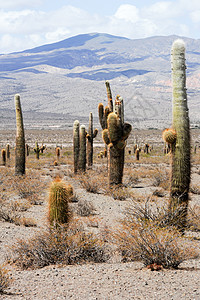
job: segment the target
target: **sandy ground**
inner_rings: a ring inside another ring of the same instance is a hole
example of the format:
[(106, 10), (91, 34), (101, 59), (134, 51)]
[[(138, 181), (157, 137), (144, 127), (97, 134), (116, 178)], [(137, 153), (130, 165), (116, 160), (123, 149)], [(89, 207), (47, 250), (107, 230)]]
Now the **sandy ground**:
[[(6, 290), (6, 294), (0, 295), (0, 299), (8, 299), (16, 300), (20, 299), (35, 300), (49, 299), (50, 300), (67, 299), (96, 300), (94, 299), (105, 300), (114, 299), (118, 300), (125, 299), (154, 299), (158, 300), (181, 299), (187, 299), (200, 300), (200, 260), (187, 261), (181, 264), (178, 270), (169, 270), (151, 271), (138, 262), (122, 263), (117, 257), (108, 263), (61, 266), (50, 266), (40, 269), (23, 271), (9, 265), (10, 275), (14, 280)], [(92, 203), (95, 209), (95, 217), (98, 221), (98, 227), (92, 226), (92, 231), (97, 232), (106, 226), (110, 228), (118, 226), (118, 220), (123, 218), (123, 212), (129, 201), (119, 201), (103, 194), (96, 194), (88, 193), (76, 183), (74, 183), (77, 195), (79, 199), (86, 200)], [(0, 222), (0, 253), (1, 251), (0, 263), (4, 262), (8, 251), (7, 247), (12, 245), (19, 238), (27, 239), (44, 228), (46, 221), (46, 210), (47, 196), (45, 194), (42, 205), (34, 205), (23, 214), (27, 217), (31, 217), (35, 219), (37, 223), (37, 227), (31, 227), (17, 226), (13, 224), (5, 222)], [(147, 196), (151, 194), (156, 188), (149, 185), (144, 188), (141, 183), (132, 190)], [(198, 204), (200, 200), (200, 195), (194, 195), (191, 201)], [(64, 180), (74, 182), (70, 177), (65, 176)], [(192, 179), (198, 182), (200, 174)], [(200, 244), (198, 241), (198, 246), (200, 250)]]

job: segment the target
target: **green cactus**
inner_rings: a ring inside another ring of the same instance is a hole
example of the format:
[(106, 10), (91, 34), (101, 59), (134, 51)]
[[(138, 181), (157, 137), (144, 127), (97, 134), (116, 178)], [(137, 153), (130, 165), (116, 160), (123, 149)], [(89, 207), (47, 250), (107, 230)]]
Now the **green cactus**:
[(80, 128), (80, 147), (79, 152), (78, 167), (81, 172), (85, 172), (86, 170), (86, 137), (87, 133), (85, 129), (85, 125), (81, 125)]
[(71, 199), (73, 195), (73, 189), (71, 185), (67, 185), (64, 183), (58, 178), (56, 178), (51, 184), (49, 194), (48, 208), (49, 206), (48, 213), (48, 220), (50, 225), (54, 225), (55, 226), (63, 224), (68, 225), (69, 222), (71, 217), (71, 214), (69, 210), (69, 202)]
[(6, 164), (6, 150), (4, 149), (1, 150), (2, 162), (3, 166), (7, 165)]
[(111, 112), (108, 116), (107, 121), (108, 128), (103, 130), (102, 135), (104, 143), (108, 145), (108, 168), (109, 186), (117, 185), (122, 183), (124, 163), (124, 151), (126, 144), (126, 140), (131, 132), (132, 126), (129, 124), (123, 122), (123, 102), (121, 97), (117, 97), (114, 104), (115, 112)]
[(86, 137), (87, 133), (85, 129), (85, 126), (83, 125), (80, 126), (80, 124), (78, 120), (77, 119), (74, 123), (73, 130), (73, 144), (74, 162), (74, 171), (75, 175), (78, 171), (85, 172), (86, 170)]
[(17, 94), (15, 95), (15, 99), (16, 119), (16, 125), (17, 129), (16, 130), (16, 139), (15, 158), (15, 175), (24, 175), (25, 173), (25, 138), (23, 122), (23, 118), (20, 100), (20, 96), (21, 95)]
[(40, 149), (39, 144), (38, 146), (38, 142), (35, 142), (35, 146), (34, 151), (36, 155), (36, 158), (39, 159)]
[(90, 111), (89, 118), (89, 123), (88, 134), (86, 135), (87, 139), (87, 162), (89, 167), (93, 165), (93, 139), (97, 136), (98, 132), (98, 129), (95, 129), (93, 132), (93, 116), (91, 112)]
[(73, 146), (74, 162), (74, 173), (76, 174), (78, 171), (78, 165), (79, 155), (80, 141), (79, 134), (80, 128), (80, 124), (78, 120), (76, 120), (75, 122), (74, 120), (73, 131)]
[(180, 218), (180, 227), (183, 231), (186, 224), (187, 211), (188, 203), (188, 195), (190, 183), (190, 139), (189, 118), (187, 102), (186, 84), (185, 47), (185, 43), (181, 40), (177, 40), (173, 43), (171, 56), (172, 70), (173, 99), (173, 118), (172, 127), (176, 135), (175, 142), (171, 144), (172, 162), (171, 182), (170, 191), (170, 196), (169, 211), (179, 210)]

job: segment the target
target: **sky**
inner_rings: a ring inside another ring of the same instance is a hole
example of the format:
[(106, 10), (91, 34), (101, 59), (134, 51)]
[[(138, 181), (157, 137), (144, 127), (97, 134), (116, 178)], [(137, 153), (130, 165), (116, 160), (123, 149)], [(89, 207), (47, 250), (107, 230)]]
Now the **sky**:
[(62, 0), (0, 0), (0, 54), (20, 51), (36, 47), (41, 45), (53, 43), (79, 34), (96, 32), (122, 36), (132, 39), (138, 39), (153, 36), (164, 36), (176, 34), (177, 35), (200, 39), (200, 0), (173, 0), (175, 1), (135, 0)]

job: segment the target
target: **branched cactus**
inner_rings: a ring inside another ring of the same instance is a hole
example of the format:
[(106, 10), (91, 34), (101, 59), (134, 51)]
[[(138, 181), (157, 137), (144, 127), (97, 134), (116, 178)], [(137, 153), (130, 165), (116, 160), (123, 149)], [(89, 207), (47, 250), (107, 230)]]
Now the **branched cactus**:
[(131, 131), (132, 127), (129, 123), (124, 123), (124, 114), (123, 99), (118, 95), (113, 106), (114, 112), (109, 112), (107, 119), (107, 128), (103, 129), (102, 135), (104, 142), (108, 147), (108, 166), (109, 186), (117, 185), (122, 183), (124, 163), (124, 156), (125, 152), (124, 150), (126, 145), (126, 141)]
[(3, 149), (1, 151), (2, 161), (2, 163), (5, 167), (6, 163), (6, 151), (7, 150)]
[(51, 184), (49, 194), (49, 200), (48, 204), (49, 210), (48, 218), (50, 225), (54, 225), (55, 226), (63, 224), (67, 225), (69, 223), (71, 215), (69, 209), (69, 202), (71, 199), (73, 195), (73, 189), (71, 185), (67, 185), (64, 183), (58, 178), (56, 178)]
[(93, 139), (97, 136), (98, 132), (98, 129), (95, 129), (93, 132), (93, 116), (91, 112), (90, 111), (89, 118), (89, 123), (88, 134), (86, 135), (87, 139), (87, 160), (88, 166), (92, 166), (93, 164)]
[(179, 211), (180, 221), (180, 227), (183, 231), (186, 224), (187, 211), (188, 203), (188, 196), (190, 181), (190, 139), (189, 118), (187, 102), (186, 84), (185, 47), (185, 43), (181, 40), (177, 40), (173, 43), (171, 56), (172, 72), (173, 96), (173, 115), (172, 130), (165, 133), (165, 137), (167, 134), (167, 143), (171, 142), (172, 164), (171, 181), (170, 192), (170, 196), (169, 211)]
[(35, 142), (35, 146), (34, 151), (36, 155), (36, 158), (39, 159), (40, 149), (39, 144), (38, 146), (38, 142)]
[(25, 174), (25, 137), (24, 132), (23, 117), (21, 107), (20, 99), (20, 95), (16, 93), (15, 97), (15, 101), (16, 117), (16, 128), (17, 126), (16, 135), (16, 139), (15, 158), (15, 175), (21, 175)]

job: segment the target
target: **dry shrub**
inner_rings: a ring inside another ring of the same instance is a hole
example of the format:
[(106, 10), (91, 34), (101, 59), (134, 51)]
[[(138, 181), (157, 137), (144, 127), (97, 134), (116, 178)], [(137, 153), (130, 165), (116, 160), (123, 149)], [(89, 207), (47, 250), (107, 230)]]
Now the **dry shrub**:
[(72, 264), (78, 264), (88, 262), (100, 263), (101, 262), (106, 262), (109, 258), (108, 250), (104, 242), (98, 237), (91, 233), (85, 233), (82, 225), (77, 221), (73, 223), (68, 227), (61, 226), (58, 228), (52, 227), (28, 240), (19, 240), (16, 245), (12, 247), (11, 251), (10, 262), (15, 264), (22, 269), (32, 269), (41, 268), (53, 264), (67, 265)]
[(152, 179), (153, 177), (153, 186), (157, 187), (161, 187), (166, 190), (169, 188), (169, 173), (164, 169), (156, 169), (154, 172)]
[(108, 195), (110, 195), (113, 199), (123, 201), (132, 197), (132, 194), (129, 189), (123, 186), (117, 186), (110, 188), (108, 191)]
[(124, 177), (124, 184), (129, 187), (134, 187), (139, 181), (139, 177), (137, 173), (133, 170), (131, 169), (133, 168), (127, 168), (126, 170), (125, 168)]
[(2, 294), (6, 291), (5, 290), (9, 285), (11, 281), (11, 280), (8, 274), (8, 270), (7, 269), (6, 270), (4, 266), (0, 266), (0, 294)]
[(188, 229), (192, 231), (200, 231), (200, 206), (197, 206), (197, 205), (193, 207), (188, 209), (187, 222)]
[(82, 200), (82, 199), (76, 204), (78, 205), (74, 208), (75, 212), (77, 215), (86, 217), (92, 215), (94, 215), (95, 211), (95, 209), (94, 205), (90, 202), (86, 200)]
[(17, 194), (18, 197), (27, 199), (31, 204), (41, 204), (41, 194), (46, 188), (46, 183), (43, 179), (42, 181), (40, 174), (36, 171), (34, 171), (28, 170), (26, 175), (22, 176), (18, 176), (14, 175), (13, 171), (9, 170), (7, 170), (5, 174), (2, 174), (1, 179), (2, 183), (0, 187), (0, 192), (3, 194), (11, 195), (12, 194)]
[(126, 216), (122, 223), (122, 228), (118, 232), (114, 234), (115, 241), (122, 256), (122, 261), (139, 261), (143, 262), (145, 266), (154, 266), (153, 269), (159, 269), (155, 266), (160, 266), (164, 268), (178, 268), (179, 264), (186, 260), (197, 258), (199, 256), (196, 250), (180, 232), (175, 227), (168, 225), (170, 224), (161, 218), (161, 212), (159, 216), (149, 208), (143, 208), (138, 206), (135, 208), (130, 209), (126, 212)]
[(16, 201), (4, 202), (0, 201), (0, 220), (7, 222), (12, 223), (16, 225), (22, 225), (28, 227), (30, 227), (37, 226), (35, 220), (31, 218), (26, 218), (21, 216), (20, 212), (26, 209), (26, 205), (25, 208), (20, 202)]
[(88, 170), (88, 172), (84, 174), (80, 174), (78, 177), (79, 181), (80, 182), (82, 187), (88, 192), (93, 193), (98, 193), (102, 192), (103, 188), (106, 184), (105, 183), (105, 177), (103, 173), (101, 173), (97, 168), (94, 172), (94, 170)]

